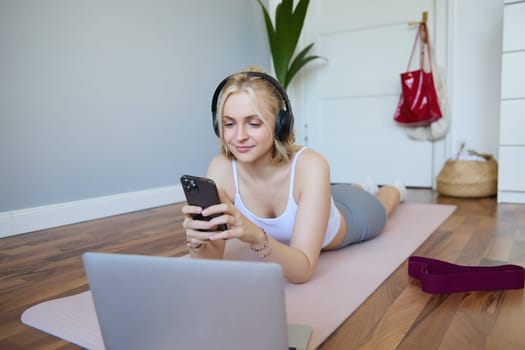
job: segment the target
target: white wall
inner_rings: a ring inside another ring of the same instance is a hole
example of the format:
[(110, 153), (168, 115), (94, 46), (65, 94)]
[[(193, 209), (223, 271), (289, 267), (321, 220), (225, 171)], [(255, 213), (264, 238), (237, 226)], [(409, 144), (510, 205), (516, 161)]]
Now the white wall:
[(466, 142), (468, 148), (498, 156), (498, 150), (501, 62), (503, 1), (499, 0), (450, 0), (452, 20), (450, 29), (452, 30), (452, 42), (448, 43), (452, 53), (450, 69), (451, 85), (451, 101), (452, 127), (450, 135), (450, 152), (455, 152), (460, 142)]
[(179, 177), (184, 173), (205, 174), (208, 162), (218, 152), (218, 143), (211, 126), (210, 100), (216, 85), (228, 74), (254, 64), (268, 70), (270, 66), (266, 33), (260, 6), (256, 1), (236, 0), (97, 0), (81, 1), (59, 0), (0, 0), (0, 236), (48, 227), (155, 205), (183, 200), (175, 195)]
[(251, 65), (269, 68), (266, 33), (260, 8), (256, 1), (228, 0), (218, 2), (207, 0), (100, 0), (80, 1), (58, 0), (30, 0), (16, 1), (0, 0), (0, 165), (0, 212), (172, 185), (177, 183), (182, 172), (205, 173), (208, 161), (219, 150), (211, 126), (210, 100), (216, 85), (225, 75)]

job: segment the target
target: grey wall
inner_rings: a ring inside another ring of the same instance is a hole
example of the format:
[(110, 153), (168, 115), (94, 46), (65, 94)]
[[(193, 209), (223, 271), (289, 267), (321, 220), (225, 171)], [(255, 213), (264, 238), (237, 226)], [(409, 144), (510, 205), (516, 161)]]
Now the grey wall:
[(205, 174), (208, 161), (217, 153), (218, 146), (211, 127), (210, 100), (216, 84), (229, 73), (254, 65), (269, 70), (270, 60), (265, 30), (260, 8), (255, 0), (97, 0), (83, 1), (61, 0), (0, 0), (0, 212), (178, 184), (181, 173)]

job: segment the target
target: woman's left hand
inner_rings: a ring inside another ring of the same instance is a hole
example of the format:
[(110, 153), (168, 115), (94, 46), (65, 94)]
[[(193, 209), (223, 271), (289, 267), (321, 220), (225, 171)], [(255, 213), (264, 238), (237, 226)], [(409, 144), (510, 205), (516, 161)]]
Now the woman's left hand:
[(225, 224), (229, 227), (227, 230), (214, 233), (209, 238), (210, 240), (229, 239), (236, 238), (247, 243), (259, 243), (264, 238), (264, 234), (261, 228), (245, 217), (233, 204), (225, 195), (221, 195), (222, 204), (215, 205), (205, 209), (202, 213), (205, 216), (223, 213), (221, 215), (212, 219), (209, 223), (211, 227), (215, 227), (216, 225)]

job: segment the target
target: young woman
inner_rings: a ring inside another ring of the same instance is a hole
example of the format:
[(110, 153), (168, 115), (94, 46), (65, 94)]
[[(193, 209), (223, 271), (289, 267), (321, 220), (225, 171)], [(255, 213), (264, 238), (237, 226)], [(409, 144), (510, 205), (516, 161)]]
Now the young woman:
[[(350, 244), (373, 238), (380, 233), (390, 213), (400, 202), (404, 187), (382, 186), (374, 196), (360, 187), (347, 184), (330, 184), (330, 168), (324, 157), (312, 149), (294, 144), (293, 123), (293, 114), (285, 91), (273, 77), (258, 71), (248, 71), (231, 75), (222, 81), (217, 88), (212, 101), (213, 126), (221, 144), (221, 154), (215, 157), (209, 165), (207, 176), (216, 182), (221, 198), (221, 204), (205, 208), (186, 205), (182, 210), (185, 216), (183, 225), (186, 230), (187, 242), (192, 257), (221, 259), (228, 240), (237, 239), (249, 244), (255, 256), (263, 260), (279, 263), (282, 267), (286, 278), (292, 283), (303, 283), (309, 280), (314, 273), (321, 250), (341, 249)], [(209, 221), (191, 219), (193, 214), (208, 216), (221, 214)], [(226, 223), (228, 230), (217, 231), (216, 226)]]

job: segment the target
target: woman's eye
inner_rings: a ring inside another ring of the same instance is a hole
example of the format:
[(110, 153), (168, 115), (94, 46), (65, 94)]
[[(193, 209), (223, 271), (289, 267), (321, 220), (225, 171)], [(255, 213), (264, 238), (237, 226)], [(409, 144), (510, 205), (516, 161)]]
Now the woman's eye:
[(262, 121), (258, 118), (251, 118), (248, 122), (251, 127), (260, 127), (262, 125)]
[(229, 128), (233, 127), (234, 123), (232, 122), (223, 122), (223, 127), (228, 128)]

